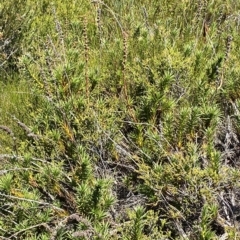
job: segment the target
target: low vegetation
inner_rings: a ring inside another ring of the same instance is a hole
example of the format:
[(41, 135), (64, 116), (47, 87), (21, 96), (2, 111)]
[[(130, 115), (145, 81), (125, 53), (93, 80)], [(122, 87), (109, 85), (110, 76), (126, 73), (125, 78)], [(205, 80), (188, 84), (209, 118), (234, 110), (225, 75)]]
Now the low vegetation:
[(0, 5), (0, 85), (1, 89), (0, 116), (0, 239), (127, 239), (131, 240), (154, 239), (239, 239), (240, 207), (239, 182), (240, 150), (239, 145), (240, 137), (239, 46), (240, 4), (233, 0), (221, 1), (192, 0), (112, 1), (107, 0), (37, 1), (3, 1)]

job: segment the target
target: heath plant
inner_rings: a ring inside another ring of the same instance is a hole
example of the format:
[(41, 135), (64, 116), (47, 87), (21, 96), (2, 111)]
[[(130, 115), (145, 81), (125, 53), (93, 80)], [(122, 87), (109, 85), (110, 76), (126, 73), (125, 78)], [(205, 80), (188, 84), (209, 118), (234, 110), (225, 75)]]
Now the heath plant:
[(0, 238), (5, 239), (171, 239), (237, 239), (239, 235), (239, 147), (240, 135), (238, 78), (239, 74), (239, 4), (235, 1), (176, 1), (144, 1), (74, 0), (66, 2), (59, 1), (4, 1), (0, 5), (0, 83), (1, 89), (0, 114), (0, 159), (2, 163), (0, 170)]

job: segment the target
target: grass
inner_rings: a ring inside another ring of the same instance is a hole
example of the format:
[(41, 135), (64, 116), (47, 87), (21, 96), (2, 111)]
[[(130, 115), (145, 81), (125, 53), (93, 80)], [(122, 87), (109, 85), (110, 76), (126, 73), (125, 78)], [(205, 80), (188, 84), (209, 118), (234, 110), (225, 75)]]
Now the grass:
[[(1, 88), (0, 92), (1, 96), (0, 109), (0, 119), (1, 125), (6, 127), (13, 131), (15, 135), (21, 136), (21, 132), (18, 128), (16, 123), (14, 120), (14, 116), (18, 119), (23, 122), (28, 123), (30, 116), (28, 112), (28, 108), (30, 108), (31, 104), (31, 93), (29, 87), (26, 83), (19, 81), (14, 81), (7, 83), (1, 83)], [(8, 132), (1, 129), (1, 135), (0, 139), (1, 145), (1, 153), (3, 154), (9, 151), (9, 142), (10, 141)]]
[[(24, 113), (24, 108), (28, 108), (27, 107), (28, 102), (30, 102), (30, 97), (31, 95), (29, 87), (27, 83), (23, 83), (18, 81), (13, 81), (15, 82), (5, 84), (1, 82), (1, 101), (0, 105), (1, 113), (1, 122), (5, 124), (7, 124), (9, 120), (10, 115), (16, 114), (16, 118), (17, 117), (23, 118), (22, 120), (24, 121), (28, 120), (26, 115), (24, 120), (24, 116), (25, 115), (20, 112)], [(25, 102), (27, 103), (23, 105), (22, 103), (26, 103)], [(22, 110), (21, 108), (22, 105)]]
[(1, 166), (0, 171), (0, 236), (4, 239), (200, 239), (237, 239), (239, 235), (239, 193), (239, 100), (238, 79), (239, 73), (238, 54), (239, 4), (232, 1), (148, 1), (72, 1), (68, 4), (58, 1), (51, 3), (42, 0), (36, 2), (35, 7), (27, 1), (20, 4), (16, 15), (16, 2), (7, 2), (1, 8), (1, 41), (3, 53), (0, 58), (5, 64), (1, 66), (2, 78), (1, 83), (0, 122)]

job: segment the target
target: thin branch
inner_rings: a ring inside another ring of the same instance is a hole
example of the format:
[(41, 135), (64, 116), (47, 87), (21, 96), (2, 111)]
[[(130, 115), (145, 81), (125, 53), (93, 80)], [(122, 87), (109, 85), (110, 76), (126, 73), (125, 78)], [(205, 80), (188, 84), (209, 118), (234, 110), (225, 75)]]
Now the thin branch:
[(11, 171), (18, 171), (25, 170), (23, 171), (31, 170), (35, 171), (35, 169), (27, 168), (12, 168), (14, 169), (0, 170), (0, 175), (3, 175)]
[(97, 0), (93, 0), (92, 3), (97, 3), (101, 4), (106, 7), (107, 11), (108, 9), (108, 12), (110, 12), (116, 21), (121, 30), (122, 33), (126, 33), (125, 32), (122, 26), (122, 25), (117, 17), (115, 12), (105, 3), (102, 1)]
[(13, 120), (15, 120), (18, 125), (25, 131), (28, 137), (31, 137), (36, 140), (40, 138), (40, 135), (36, 135), (36, 134), (32, 132), (32, 130), (18, 119), (14, 116), (12, 116)]
[(57, 207), (49, 203), (44, 202), (31, 199), (22, 198), (14, 196), (1, 193), (0, 192), (0, 196), (8, 198), (15, 200), (17, 200), (29, 202), (36, 203), (40, 205), (48, 206), (54, 209), (55, 210), (65, 212), (62, 208)]
[[(0, 154), (0, 161), (6, 159), (11, 159), (24, 160), (25, 158), (26, 157), (20, 156), (19, 156), (8, 154)], [(29, 157), (31, 158), (31, 160), (35, 161), (39, 161), (45, 163), (49, 162), (47, 160), (33, 157)]]
[(27, 231), (41, 226), (44, 226), (48, 223), (39, 223), (41, 224), (34, 225), (27, 228), (21, 230), (15, 233), (8, 238), (6, 239), (9, 239), (16, 238), (17, 234), (18, 236), (19, 234)]

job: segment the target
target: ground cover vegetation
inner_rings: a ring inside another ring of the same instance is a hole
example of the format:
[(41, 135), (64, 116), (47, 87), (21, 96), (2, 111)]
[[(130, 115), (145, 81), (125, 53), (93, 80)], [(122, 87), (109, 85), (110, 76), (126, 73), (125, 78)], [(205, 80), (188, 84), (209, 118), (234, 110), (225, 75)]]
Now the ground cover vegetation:
[(0, 133), (0, 239), (120, 239), (138, 240), (143, 239), (239, 239), (240, 208), (239, 179), (240, 129), (239, 54), (240, 2), (232, 0), (188, 0), (124, 0), (120, 1), (100, 0), (49, 1), (45, 0), (2, 0), (0, 4)]

